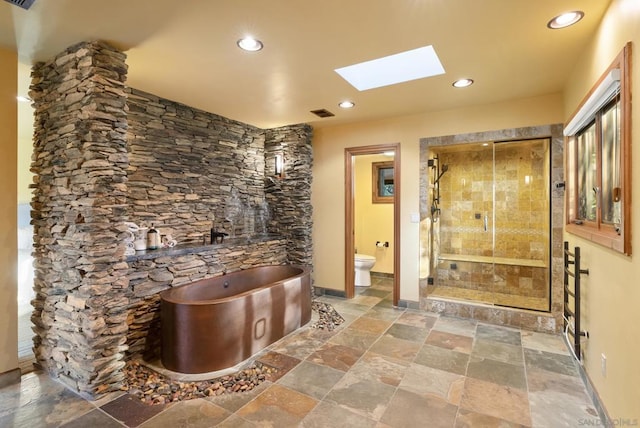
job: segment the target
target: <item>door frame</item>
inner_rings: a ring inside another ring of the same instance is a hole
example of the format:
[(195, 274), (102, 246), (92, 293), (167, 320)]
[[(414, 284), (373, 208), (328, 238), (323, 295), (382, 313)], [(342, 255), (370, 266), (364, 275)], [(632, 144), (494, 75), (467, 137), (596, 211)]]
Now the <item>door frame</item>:
[(400, 150), (400, 143), (385, 144), (345, 148), (345, 296), (348, 300), (355, 296), (354, 260), (355, 248), (354, 238), (355, 234), (354, 181), (354, 161), (356, 156), (363, 155), (382, 154), (389, 151), (394, 151), (393, 165), (394, 169), (394, 193), (393, 197), (394, 211), (394, 246), (393, 263), (394, 267), (393, 298), (393, 306), (398, 307), (400, 288), (400, 250), (401, 246), (400, 229), (400, 200), (401, 188), (400, 181), (401, 173)]

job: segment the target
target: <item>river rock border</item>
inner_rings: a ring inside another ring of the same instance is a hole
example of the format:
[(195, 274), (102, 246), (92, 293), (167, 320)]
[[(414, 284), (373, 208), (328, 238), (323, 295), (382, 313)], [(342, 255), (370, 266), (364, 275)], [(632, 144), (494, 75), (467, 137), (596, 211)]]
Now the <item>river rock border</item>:
[(250, 391), (265, 381), (270, 379), (271, 374), (277, 373), (277, 369), (266, 366), (258, 362), (233, 374), (209, 380), (193, 382), (187, 382), (171, 380), (149, 368), (137, 361), (128, 361), (124, 369), (126, 382), (122, 389), (140, 400), (143, 404), (156, 405), (198, 398), (212, 397), (226, 394)]

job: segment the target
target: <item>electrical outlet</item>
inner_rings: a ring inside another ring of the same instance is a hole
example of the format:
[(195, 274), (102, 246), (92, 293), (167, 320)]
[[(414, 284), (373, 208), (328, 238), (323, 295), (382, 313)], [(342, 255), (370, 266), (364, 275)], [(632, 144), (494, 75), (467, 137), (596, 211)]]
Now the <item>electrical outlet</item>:
[(606, 356), (603, 352), (601, 355), (601, 373), (603, 377), (606, 377), (607, 365), (607, 361)]

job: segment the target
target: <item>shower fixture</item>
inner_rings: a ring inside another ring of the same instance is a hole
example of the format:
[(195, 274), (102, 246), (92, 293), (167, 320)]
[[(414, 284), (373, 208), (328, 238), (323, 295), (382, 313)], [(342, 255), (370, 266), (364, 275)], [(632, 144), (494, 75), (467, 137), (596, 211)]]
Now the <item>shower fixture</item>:
[(440, 208), (438, 207), (438, 203), (436, 199), (434, 199), (431, 206), (431, 215), (433, 219), (434, 222), (437, 221), (437, 216), (434, 216), (436, 213), (439, 217), (440, 212)]
[(441, 169), (437, 177), (434, 182), (434, 185), (438, 183), (443, 174), (448, 171), (448, 166), (447, 164), (443, 164)]
[(435, 168), (434, 175), (432, 200), (431, 209), (431, 213), (432, 221), (436, 222), (440, 214), (441, 210), (438, 206), (440, 199), (440, 180), (444, 173), (448, 171), (448, 165), (443, 163), (440, 167), (439, 157), (435, 155), (433, 159), (428, 159), (428, 167)]

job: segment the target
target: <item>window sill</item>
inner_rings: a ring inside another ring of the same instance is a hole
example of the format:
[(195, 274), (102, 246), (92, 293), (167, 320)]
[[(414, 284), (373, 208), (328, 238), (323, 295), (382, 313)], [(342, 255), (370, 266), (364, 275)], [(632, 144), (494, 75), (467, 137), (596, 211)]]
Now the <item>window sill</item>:
[(617, 234), (616, 232), (599, 230), (591, 226), (587, 225), (566, 224), (565, 227), (566, 232), (588, 240), (592, 242), (611, 249), (620, 253), (624, 253), (624, 240), (622, 236)]

